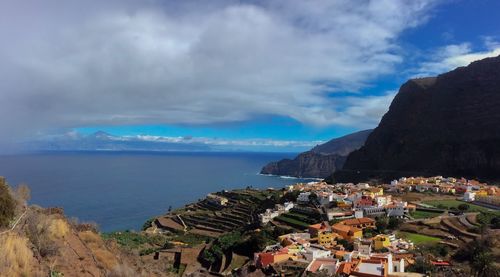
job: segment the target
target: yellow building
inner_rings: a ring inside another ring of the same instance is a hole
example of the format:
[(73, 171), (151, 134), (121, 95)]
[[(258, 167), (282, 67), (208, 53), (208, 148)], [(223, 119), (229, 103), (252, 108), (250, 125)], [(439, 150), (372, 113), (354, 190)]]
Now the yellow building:
[(332, 226), (332, 231), (336, 233), (344, 239), (351, 241), (358, 238), (362, 238), (363, 234), (362, 233), (362, 229), (355, 227), (348, 226), (341, 223), (337, 223)]
[(480, 190), (476, 192), (475, 195), (478, 196), (487, 196), (488, 194), (489, 193), (485, 190)]
[(381, 250), (381, 249), (389, 247), (391, 245), (390, 242), (389, 237), (385, 235), (378, 235), (373, 238), (374, 244), (374, 250)]
[(341, 236), (338, 235), (338, 234), (330, 232), (322, 232), (318, 234), (318, 243), (322, 246), (329, 246), (334, 245), (336, 244), (335, 239)]
[(369, 196), (373, 198), (375, 198), (377, 196), (383, 196), (384, 193), (383, 188), (379, 187), (381, 188), (376, 187), (372, 187), (363, 192), (364, 195)]

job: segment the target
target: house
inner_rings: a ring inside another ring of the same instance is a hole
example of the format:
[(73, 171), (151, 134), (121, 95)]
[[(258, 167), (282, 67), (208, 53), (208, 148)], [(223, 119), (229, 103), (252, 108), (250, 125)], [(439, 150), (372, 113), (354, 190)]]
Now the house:
[(375, 199), (375, 203), (378, 207), (382, 207), (388, 204), (392, 201), (392, 196), (390, 195), (386, 195), (388, 196), (376, 196)]
[(276, 217), (280, 215), (280, 212), (275, 210), (268, 209), (267, 208), (265, 212), (258, 215), (259, 220), (262, 225), (265, 225)]
[(384, 235), (378, 235), (373, 238), (374, 245), (374, 249), (377, 251), (391, 246), (391, 242), (388, 236)]
[(350, 210), (334, 209), (330, 210), (327, 210), (327, 214), (328, 220), (341, 219), (348, 218), (353, 216), (354, 212)]
[(298, 195), (297, 200), (297, 202), (302, 203), (307, 203), (309, 202), (309, 198), (311, 194), (311, 192), (302, 192)]
[(379, 260), (365, 259), (367, 260), (361, 260), (357, 265), (351, 272), (350, 276), (369, 277), (386, 277), (388, 274), (388, 267), (386, 262)]
[(375, 261), (381, 261), (385, 266), (386, 274), (391, 274), (395, 272), (404, 272), (405, 268), (404, 263), (404, 259), (400, 257), (401, 258), (394, 258), (394, 256), (390, 253), (374, 253), (370, 256), (370, 260)]
[(332, 232), (320, 232), (318, 235), (318, 244), (319, 244), (324, 247), (330, 247), (336, 245), (336, 244), (335, 240), (341, 236), (337, 234)]
[(351, 227), (355, 227), (360, 229), (369, 228), (375, 228), (375, 220), (371, 219), (372, 218), (362, 217), (364, 218), (354, 219), (348, 219), (341, 222), (339, 222), (343, 224)]
[(370, 256), (372, 247), (372, 241), (370, 240), (363, 239), (359, 239), (354, 242), (354, 250), (359, 252), (360, 255), (366, 256)]
[(337, 259), (331, 258), (319, 258), (315, 259), (310, 263), (306, 269), (306, 272), (317, 273), (324, 273), (328, 275), (332, 276), (336, 273), (339, 266), (339, 262)]
[(347, 240), (352, 241), (355, 239), (362, 238), (362, 229), (346, 225), (341, 223), (337, 223), (337, 224), (332, 225), (332, 231), (336, 233), (342, 237), (342, 238)]
[(329, 192), (319, 192), (317, 193), (318, 197), (319, 204), (325, 206), (327, 205), (334, 200), (334, 198), (333, 193)]
[(314, 259), (323, 258), (327, 258), (331, 256), (331, 251), (318, 248), (314, 247), (307, 247), (309, 248), (305, 248), (303, 252), (301, 253), (306, 261), (313, 261)]
[(374, 202), (372, 197), (368, 196), (362, 196), (362, 197), (355, 200), (354, 203), (354, 208), (358, 209), (367, 208), (365, 207), (370, 207), (374, 206)]
[(386, 212), (388, 217), (402, 217), (406, 214), (408, 213), (407, 204), (407, 202), (396, 202), (398, 203), (391, 204), (386, 206)]
[(207, 202), (208, 202), (215, 205), (220, 206), (225, 206), (228, 204), (229, 200), (225, 197), (218, 195), (210, 193), (211, 194), (208, 194), (206, 198)]
[(278, 237), (278, 239), (281, 245), (286, 246), (294, 244), (298, 244), (306, 246), (309, 246), (309, 241), (311, 237), (309, 233), (289, 233), (291, 234), (286, 234)]
[(475, 199), (476, 193), (468, 191), (464, 193), (463, 200), (469, 202), (474, 201)]
[(265, 252), (257, 253), (254, 254), (254, 261), (257, 267), (261, 268), (265, 268), (269, 266), (270, 265), (288, 260), (291, 257), (289, 253), (287, 248), (281, 248), (281, 249), (274, 251)]
[(366, 207), (362, 209), (363, 211), (363, 215), (366, 217), (372, 217), (385, 216), (386, 214), (386, 208), (384, 207), (379, 207), (374, 206), (370, 207)]
[(377, 196), (383, 196), (383, 188), (381, 187), (372, 187), (365, 190), (363, 194), (366, 196), (370, 196), (371, 198), (375, 198)]
[(328, 222), (324, 222), (316, 224), (310, 225), (309, 224), (308, 230), (312, 238), (313, 237), (317, 237), (319, 233), (326, 232), (330, 232), (331, 230), (331, 228)]

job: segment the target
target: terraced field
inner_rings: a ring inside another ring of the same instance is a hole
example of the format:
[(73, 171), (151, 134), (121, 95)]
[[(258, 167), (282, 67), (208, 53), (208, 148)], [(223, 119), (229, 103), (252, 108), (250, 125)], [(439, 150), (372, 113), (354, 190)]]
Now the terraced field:
[[(435, 207), (442, 206), (446, 208), (447, 209), (453, 209), (451, 208), (458, 209), (459, 204), (467, 204), (469, 207), (468, 212), (489, 212), (493, 211), (493, 210), (477, 205), (453, 199), (441, 199), (439, 200), (431, 200), (423, 201), (424, 204), (427, 204)], [(500, 212), (497, 211), (499, 215), (500, 215)]]
[(223, 206), (216, 205), (204, 200), (188, 205), (184, 208), (166, 216), (165, 217), (181, 226), (186, 226), (188, 232), (206, 236), (217, 237), (225, 233), (257, 224), (257, 214), (263, 211), (267, 200), (271, 197), (279, 197), (279, 191), (257, 190), (250, 190), (238, 190), (218, 193), (229, 200), (227, 205)]

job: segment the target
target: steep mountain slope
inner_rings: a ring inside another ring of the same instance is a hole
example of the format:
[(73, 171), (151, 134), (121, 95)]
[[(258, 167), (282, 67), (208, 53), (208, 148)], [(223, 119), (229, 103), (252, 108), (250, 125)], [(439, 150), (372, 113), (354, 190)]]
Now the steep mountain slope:
[(363, 145), (367, 137), (372, 130), (366, 130), (333, 139), (323, 144), (317, 146), (306, 152), (299, 154), (294, 160), (286, 159), (276, 162), (272, 162), (262, 168), (261, 174), (268, 174), (299, 177), (310, 177), (323, 178), (331, 174), (336, 170), (342, 167), (346, 157), (349, 153)]
[(403, 85), (379, 125), (367, 139), (365, 146), (349, 155), (343, 169), (332, 176), (335, 181), (356, 180), (364, 180), (372, 178), (384, 179), (411, 174), (419, 174), (428, 175), (433, 174), (462, 176), (495, 179), (500, 178), (500, 56), (475, 62), (466, 67), (461, 67), (437, 77), (410, 80)]

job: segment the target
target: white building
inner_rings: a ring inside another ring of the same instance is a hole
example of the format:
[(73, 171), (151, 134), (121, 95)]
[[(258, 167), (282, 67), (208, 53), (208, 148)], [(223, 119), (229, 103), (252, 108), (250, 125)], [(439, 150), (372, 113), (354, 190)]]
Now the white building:
[(334, 200), (333, 193), (329, 192), (321, 192), (319, 193), (318, 194), (318, 200), (320, 204), (325, 206), (327, 205)]
[(275, 210), (267, 209), (265, 210), (267, 211), (258, 215), (259, 219), (259, 220), (263, 225), (266, 224), (276, 217), (280, 215), (280, 212)]
[(475, 193), (470, 191), (468, 191), (464, 193), (463, 200), (468, 202), (475, 201)]
[(377, 207), (373, 206), (375, 207), (366, 207), (362, 209), (365, 217), (375, 217), (379, 216), (387, 214), (386, 213), (386, 211), (385, 207)]
[(327, 250), (325, 250), (313, 247), (309, 247), (305, 249), (305, 250), (302, 254), (306, 260), (310, 262), (314, 260), (314, 259), (323, 258), (327, 258), (331, 256), (331, 251)]
[(389, 205), (386, 206), (386, 212), (388, 217), (403, 217), (404, 215), (408, 213), (407, 204), (407, 202), (397, 202), (397, 203)]
[(311, 192), (302, 192), (298, 195), (297, 200), (297, 201), (303, 203), (307, 203), (309, 202), (309, 198), (311, 194)]
[(362, 209), (358, 209), (360, 210), (355, 210), (355, 218), (362, 218), (364, 217), (364, 213)]

